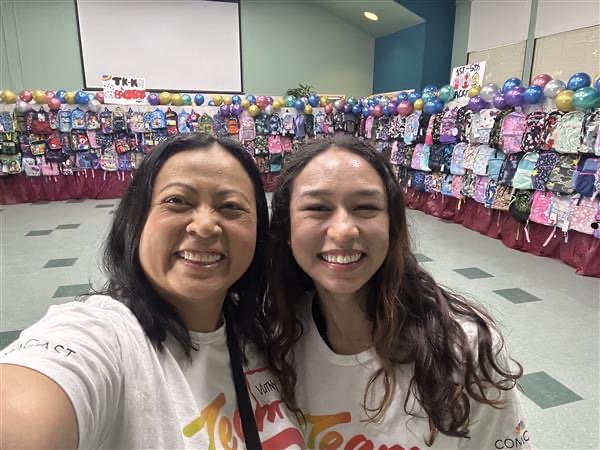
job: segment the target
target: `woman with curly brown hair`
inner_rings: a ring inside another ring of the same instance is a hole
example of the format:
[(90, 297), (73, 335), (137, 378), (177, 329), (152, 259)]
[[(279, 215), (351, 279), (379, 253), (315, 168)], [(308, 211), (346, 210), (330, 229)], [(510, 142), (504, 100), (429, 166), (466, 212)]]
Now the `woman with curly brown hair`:
[(308, 144), (295, 155), (281, 175), (273, 201), (268, 252), (270, 277), (265, 313), (270, 324), (269, 361), (280, 380), (284, 401), (300, 416), (308, 448), (382, 449), (463, 448), (473, 449), (531, 447), (515, 385), (523, 369), (507, 357), (503, 339), (493, 320), (482, 308), (436, 283), (418, 264), (411, 250), (403, 196), (389, 164), (368, 144), (350, 137)]

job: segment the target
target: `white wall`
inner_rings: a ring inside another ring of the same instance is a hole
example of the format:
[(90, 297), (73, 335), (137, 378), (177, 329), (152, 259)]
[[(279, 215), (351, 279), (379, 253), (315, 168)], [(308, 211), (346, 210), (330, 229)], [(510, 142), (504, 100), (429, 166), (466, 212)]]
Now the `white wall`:
[(467, 52), (486, 50), (527, 40), (531, 11), (531, 0), (472, 0), (471, 5), (468, 45)]
[(588, 27), (600, 24), (600, 0), (564, 0), (560, 1), (552, 0), (539, 0), (535, 33), (536, 38), (550, 35), (572, 30)]

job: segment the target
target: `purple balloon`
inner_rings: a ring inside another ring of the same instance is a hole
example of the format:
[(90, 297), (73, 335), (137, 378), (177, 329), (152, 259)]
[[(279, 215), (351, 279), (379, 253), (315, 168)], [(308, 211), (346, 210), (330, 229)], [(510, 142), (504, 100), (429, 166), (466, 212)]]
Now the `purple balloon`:
[(389, 110), (390, 110), (392, 115), (396, 114), (397, 106), (398, 108), (398, 104), (397, 102), (392, 100), (388, 105), (387, 104)]
[(229, 116), (230, 112), (230, 109), (228, 105), (224, 104), (222, 104), (221, 106), (220, 104), (219, 111), (220, 115), (224, 117)]
[(272, 105), (274, 101), (273, 97), (269, 96), (267, 97), (269, 105)]
[(147, 98), (148, 101), (150, 105), (159, 105), (160, 103), (159, 95), (155, 93), (150, 93)]
[(487, 105), (485, 101), (478, 95), (474, 97), (472, 97), (469, 101), (468, 106), (470, 110), (476, 113), (486, 108)]
[(243, 107), (239, 104), (235, 104), (231, 106), (231, 113), (237, 116), (241, 115), (241, 114), (243, 111)]
[(503, 94), (498, 94), (494, 97), (493, 102), (493, 106), (498, 109), (501, 110), (505, 109), (507, 106), (507, 104)]
[(516, 87), (512, 89), (505, 93), (505, 97), (506, 103), (510, 106), (517, 107), (522, 106), (525, 102), (524, 96), (525, 88), (521, 87)]
[(343, 112), (346, 113), (351, 113), (352, 111), (352, 105), (351, 105), (347, 103), (343, 106)]

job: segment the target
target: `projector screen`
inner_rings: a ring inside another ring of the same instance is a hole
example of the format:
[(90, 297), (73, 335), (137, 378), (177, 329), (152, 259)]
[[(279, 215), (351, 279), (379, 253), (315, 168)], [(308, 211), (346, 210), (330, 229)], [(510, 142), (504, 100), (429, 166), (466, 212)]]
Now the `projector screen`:
[(123, 76), (145, 78), (147, 90), (159, 90), (187, 92), (243, 93), (241, 55), (239, 1), (179, 0), (158, 1), (146, 0), (105, 1), (91, 0), (76, 0), (81, 53), (85, 87), (89, 89), (102, 89), (102, 75)]

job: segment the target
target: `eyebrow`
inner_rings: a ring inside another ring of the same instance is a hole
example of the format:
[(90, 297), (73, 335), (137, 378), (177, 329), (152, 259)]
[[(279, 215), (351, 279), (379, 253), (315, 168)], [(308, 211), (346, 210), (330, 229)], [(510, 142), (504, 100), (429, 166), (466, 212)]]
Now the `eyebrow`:
[[(179, 187), (192, 192), (195, 194), (198, 194), (198, 190), (191, 185), (181, 182), (176, 181), (166, 184), (159, 192), (159, 194), (168, 189), (174, 187)], [(235, 194), (240, 195), (246, 202), (251, 203), (247, 196), (241, 191), (236, 189), (223, 189), (216, 192), (216, 196), (220, 197), (224, 197), (228, 195)]]
[[(325, 197), (333, 195), (333, 191), (322, 189), (311, 189), (301, 193), (297, 198), (308, 197)], [(384, 195), (379, 189), (373, 189), (365, 188), (352, 192), (352, 195), (356, 196), (367, 197), (378, 197)]]

